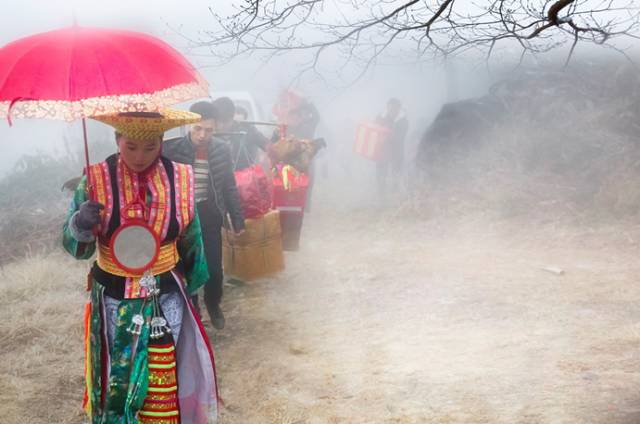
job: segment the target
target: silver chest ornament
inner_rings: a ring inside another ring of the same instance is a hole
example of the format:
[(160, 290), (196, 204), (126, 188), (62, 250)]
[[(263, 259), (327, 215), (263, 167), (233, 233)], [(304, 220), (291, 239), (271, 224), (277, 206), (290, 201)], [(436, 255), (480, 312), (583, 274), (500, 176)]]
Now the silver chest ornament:
[(157, 286), (156, 278), (147, 270), (141, 278), (139, 283), (141, 287), (145, 289), (148, 297), (153, 297), (159, 294), (159, 289)]

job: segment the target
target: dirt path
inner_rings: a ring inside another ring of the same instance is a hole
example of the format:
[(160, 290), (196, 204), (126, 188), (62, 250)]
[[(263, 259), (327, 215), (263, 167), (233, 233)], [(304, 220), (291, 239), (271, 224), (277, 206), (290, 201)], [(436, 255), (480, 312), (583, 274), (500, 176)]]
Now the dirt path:
[[(319, 187), (315, 209), (306, 218), (302, 251), (287, 254), (287, 270), (275, 279), (227, 287), (223, 308), (227, 315), (227, 328), (210, 334), (216, 350), (219, 381), (225, 404), (221, 414), (224, 423), (640, 423), (640, 300), (639, 227), (578, 225), (498, 223), (480, 219), (445, 220), (438, 217), (410, 220), (361, 202), (367, 193), (353, 193), (327, 202), (333, 187)], [(60, 255), (14, 264), (2, 270), (0, 297), (0, 421), (10, 423), (84, 423), (79, 406), (82, 394), (81, 310), (85, 297), (81, 286), (86, 266)], [(562, 276), (541, 269), (552, 265), (565, 270)]]
[[(446, 225), (435, 222), (392, 222), (386, 213), (354, 208), (337, 211), (320, 206), (306, 218), (303, 250), (287, 255), (287, 271), (277, 278), (228, 289), (224, 306), (228, 316), (228, 328), (214, 336), (222, 394), (226, 404), (223, 414), (224, 423), (432, 423), (574, 423), (579, 422), (640, 423), (640, 301), (638, 247), (629, 234), (622, 236), (607, 228), (561, 231), (548, 226), (537, 232), (515, 225), (494, 227), (473, 222)], [(552, 265), (566, 271), (562, 276), (541, 269)]]

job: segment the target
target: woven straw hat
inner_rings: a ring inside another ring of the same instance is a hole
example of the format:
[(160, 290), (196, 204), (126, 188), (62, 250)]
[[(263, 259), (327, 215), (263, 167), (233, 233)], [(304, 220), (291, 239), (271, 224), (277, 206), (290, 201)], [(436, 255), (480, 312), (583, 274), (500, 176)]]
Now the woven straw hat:
[(160, 137), (169, 129), (197, 122), (201, 120), (201, 116), (197, 114), (190, 112), (173, 109), (164, 109), (157, 112), (139, 112), (123, 113), (104, 115), (93, 117), (93, 119), (100, 121), (113, 127), (119, 133), (128, 138), (139, 140), (148, 140)]

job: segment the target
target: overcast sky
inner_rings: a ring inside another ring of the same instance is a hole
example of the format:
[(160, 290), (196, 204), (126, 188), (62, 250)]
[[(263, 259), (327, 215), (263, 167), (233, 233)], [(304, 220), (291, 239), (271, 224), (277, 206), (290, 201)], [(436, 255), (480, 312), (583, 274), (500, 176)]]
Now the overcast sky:
[(228, 8), (228, 2), (203, 0), (176, 1), (172, 0), (111, 0), (107, 1), (93, 0), (23, 0), (19, 1), (3, 2), (3, 10), (2, 27), (0, 31), (0, 42), (5, 43), (15, 38), (33, 33), (71, 25), (75, 16), (79, 24), (85, 26), (117, 26), (162, 35), (165, 30), (163, 20), (179, 22), (187, 21), (206, 26), (209, 19), (207, 9), (210, 4), (217, 3), (216, 8)]

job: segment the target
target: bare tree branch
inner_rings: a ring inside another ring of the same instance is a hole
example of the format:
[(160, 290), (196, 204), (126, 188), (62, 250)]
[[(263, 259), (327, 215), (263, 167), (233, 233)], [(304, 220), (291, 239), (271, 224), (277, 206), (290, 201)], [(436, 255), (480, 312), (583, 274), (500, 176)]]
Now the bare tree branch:
[(521, 49), (521, 58), (527, 53), (544, 53), (565, 45), (570, 45), (566, 64), (570, 61), (579, 42), (602, 45), (619, 50), (614, 41), (621, 38), (640, 39), (640, 0), (488, 0), (475, 2), (450, 0), (244, 0), (231, 16), (221, 17), (210, 7), (215, 27), (202, 33), (200, 39), (189, 39), (194, 49), (208, 49), (207, 53), (223, 62), (244, 55), (263, 53), (269, 58), (287, 52), (295, 51), (312, 55), (305, 70), (319, 74), (322, 57), (331, 50), (345, 57), (344, 67), (354, 63), (362, 67), (362, 73), (390, 52), (415, 51), (416, 58), (433, 57), (450, 57), (472, 51), (480, 52), (487, 62), (498, 49), (510, 49), (515, 46)]

